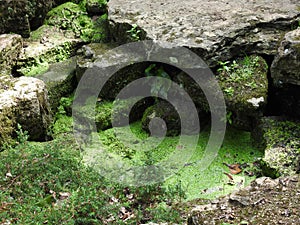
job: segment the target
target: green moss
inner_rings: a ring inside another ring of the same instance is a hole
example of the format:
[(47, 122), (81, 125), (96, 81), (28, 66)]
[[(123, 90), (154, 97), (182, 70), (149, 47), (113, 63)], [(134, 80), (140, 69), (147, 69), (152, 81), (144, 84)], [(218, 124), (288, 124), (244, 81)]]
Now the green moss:
[(13, 137), (16, 125), (16, 122), (14, 113), (13, 108), (5, 108), (0, 110), (0, 150), (4, 147), (12, 143), (13, 141), (12, 137)]
[(300, 124), (290, 121), (284, 121), (276, 120), (269, 118), (264, 118), (258, 128), (259, 132), (255, 135), (262, 137), (258, 140), (265, 149), (265, 155), (261, 163), (263, 168), (263, 173), (266, 175), (274, 178), (279, 176), (284, 175), (292, 174), (299, 170), (298, 166), (298, 162), (300, 162)]
[(70, 2), (65, 3), (53, 9), (47, 14), (47, 18), (44, 24), (52, 25), (64, 30), (69, 30), (73, 31), (76, 36), (81, 38), (85, 42), (93, 41), (97, 41), (99, 42), (105, 39), (106, 25), (107, 17), (105, 14), (97, 19), (94, 23), (91, 18), (87, 15), (85, 7), (86, 3), (84, 0), (80, 5)]
[[(262, 57), (251, 55), (253, 56), (246, 56), (245, 58), (234, 61), (230, 64), (229, 62), (220, 63), (222, 67), (218, 70), (219, 74), (218, 74), (217, 78), (226, 98), (226, 102), (232, 105), (240, 104), (240, 106), (244, 106), (248, 104), (247, 101), (249, 99), (262, 97), (267, 98), (267, 92), (268, 86), (267, 75), (268, 67), (266, 62)], [(247, 108), (239, 109), (244, 112)]]
[(32, 66), (28, 66), (18, 70), (18, 72), (19, 72), (26, 76), (34, 76), (38, 74), (40, 74), (46, 72), (49, 68), (49, 63), (47, 62), (39, 62), (38, 60), (34, 60), (36, 61), (30, 65)]
[(95, 110), (96, 111), (95, 120), (96, 126), (98, 130), (104, 130), (111, 127), (111, 118), (113, 103), (108, 101), (104, 101), (104, 102), (97, 103)]
[[(166, 187), (172, 188), (180, 183), (188, 199), (201, 198), (212, 198), (229, 193), (238, 188), (241, 181), (241, 187), (250, 183), (254, 178), (246, 175), (242, 173), (238, 175), (232, 175), (235, 182), (235, 185), (228, 185), (229, 179), (223, 172), (229, 172), (227, 167), (223, 165), (223, 162), (228, 163), (239, 163), (241, 164), (248, 163), (249, 166), (243, 170), (252, 171), (257, 169), (253, 164), (263, 153), (251, 145), (250, 134), (239, 130), (229, 129), (226, 135), (225, 141), (216, 158), (207, 170), (201, 171), (201, 166), (194, 162), (198, 161), (202, 158), (205, 146), (209, 137), (209, 131), (201, 132), (196, 151), (191, 158), (181, 170), (171, 178), (165, 182)], [(100, 132), (100, 139), (110, 153), (114, 153), (122, 157), (123, 160), (133, 165), (144, 165), (150, 162), (154, 164), (168, 158), (173, 151), (178, 147), (178, 137), (166, 137), (157, 147), (153, 148), (150, 142), (144, 142), (145, 139), (149, 137), (147, 133), (141, 129), (141, 122), (131, 123), (131, 132), (140, 140), (137, 140), (127, 133), (126, 127), (115, 128)], [(141, 151), (140, 149), (152, 149), (149, 151)], [(122, 142), (117, 138), (122, 136)]]

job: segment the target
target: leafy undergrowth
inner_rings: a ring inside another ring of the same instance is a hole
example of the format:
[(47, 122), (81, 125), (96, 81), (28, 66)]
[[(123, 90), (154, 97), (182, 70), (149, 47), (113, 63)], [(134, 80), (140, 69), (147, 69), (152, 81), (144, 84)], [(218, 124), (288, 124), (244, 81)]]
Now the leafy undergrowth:
[(1, 153), (0, 164), (0, 224), (122, 224), (140, 224), (149, 221), (172, 221), (177, 223), (181, 222), (179, 214), (176, 210), (172, 210), (170, 205), (179, 198), (176, 190), (165, 189), (159, 184), (145, 187), (135, 188), (128, 187), (107, 181), (92, 169), (84, 166), (78, 146), (72, 136), (66, 133), (60, 133), (54, 141), (43, 143), (28, 142), (24, 133), (20, 132), (20, 143), (13, 148), (8, 148)]

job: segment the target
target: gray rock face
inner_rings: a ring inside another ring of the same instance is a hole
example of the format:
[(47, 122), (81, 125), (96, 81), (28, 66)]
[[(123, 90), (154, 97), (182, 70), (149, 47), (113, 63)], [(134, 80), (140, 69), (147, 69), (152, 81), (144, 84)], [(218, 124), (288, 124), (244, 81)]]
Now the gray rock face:
[(297, 21), (300, 17), (299, 5), (298, 1), (290, 0), (284, 1), (280, 0), (264, 1), (232, 0), (211, 0), (197, 1), (193, 0), (179, 1), (170, 0), (158, 1), (147, 0), (138, 2), (131, 0), (112, 0), (108, 2), (109, 8), (109, 17), (112, 27), (112, 32), (118, 42), (127, 42), (134, 33), (128, 31), (132, 25), (136, 24), (143, 32), (140, 32), (141, 38), (147, 38), (175, 43), (181, 46), (186, 46), (191, 48), (206, 60), (211, 65), (216, 64), (217, 61), (223, 61), (233, 57), (244, 52), (249, 53), (255, 53), (276, 54), (278, 47), (279, 41), (286, 31), (290, 30), (292, 25), (296, 25)]
[(17, 124), (21, 125), (23, 130), (28, 131), (31, 140), (44, 140), (51, 121), (51, 112), (48, 100), (47, 91), (44, 82), (38, 79), (25, 77), (15, 78), (5, 77), (1, 77), (0, 84), (6, 85), (6, 90), (0, 90), (0, 121), (1, 125), (0, 134), (0, 144), (4, 142), (13, 135)]
[(271, 74), (274, 80), (275, 84), (280, 84), (285, 83), (297, 85), (300, 85), (300, 28), (289, 32), (285, 35), (284, 39), (281, 43), (276, 57), (272, 64), (271, 70)]
[(36, 77), (41, 80), (45, 82), (47, 89), (49, 93), (49, 100), (52, 110), (52, 112), (56, 112), (58, 105), (59, 107), (59, 102), (62, 97), (70, 95), (74, 90), (76, 88), (77, 82), (75, 74), (76, 66), (76, 62), (75, 57), (73, 57), (69, 59), (62, 62), (55, 63), (51, 65), (50, 66), (47, 72), (37, 75)]
[(11, 68), (15, 65), (18, 57), (21, 52), (23, 45), (23, 41), (21, 36), (20, 35), (12, 34), (3, 34), (1, 35), (0, 36), (0, 67), (1, 73), (9, 73), (11, 72)]

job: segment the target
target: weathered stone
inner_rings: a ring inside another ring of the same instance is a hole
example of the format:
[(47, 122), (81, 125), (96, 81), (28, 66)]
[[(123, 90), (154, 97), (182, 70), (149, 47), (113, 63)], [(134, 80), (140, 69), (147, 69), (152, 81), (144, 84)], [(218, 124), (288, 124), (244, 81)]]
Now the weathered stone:
[(87, 0), (86, 4), (86, 8), (89, 15), (101, 15), (105, 13), (106, 13), (107, 9), (107, 1), (105, 0)]
[(0, 36), (0, 69), (1, 69), (0, 73), (5, 74), (10, 74), (12, 67), (15, 66), (18, 57), (21, 52), (21, 50), (23, 46), (23, 41), (21, 36), (20, 35), (12, 34), (3, 34), (1, 35)]
[[(114, 53), (110, 54), (109, 50), (112, 50), (113, 45), (102, 44), (98, 43), (94, 43), (88, 45), (80, 50), (81, 54), (78, 58), (77, 63), (76, 75), (78, 82), (88, 69), (89, 75), (93, 75), (97, 74), (98, 81), (94, 81), (100, 83), (101, 83), (100, 79), (106, 79), (101, 72), (102, 70), (109, 71), (113, 68), (119, 68), (116, 73), (113, 74), (105, 84), (101, 90), (99, 95), (102, 99), (107, 100), (114, 100), (119, 93), (125, 86), (138, 79), (145, 76), (145, 70), (149, 64), (147, 63), (137, 63), (122, 67), (123, 61), (129, 59), (119, 58), (122, 57), (122, 53), (118, 54)], [(91, 87), (87, 87), (88, 91)], [(87, 79), (89, 77), (84, 77)]]
[(13, 32), (14, 33), (20, 34), (24, 37), (29, 37), (30, 31), (38, 28), (42, 23), (48, 11), (52, 8), (54, 1), (44, 0), (5, 0), (0, 2), (0, 10), (1, 14), (0, 19), (0, 34)]
[(279, 86), (284, 83), (292, 84), (296, 85), (300, 85), (300, 28), (287, 33), (284, 38), (279, 47), (278, 52), (272, 64), (271, 69), (271, 75), (274, 80), (275, 85)]
[(293, 122), (282, 118), (270, 117), (266, 117), (261, 119), (252, 132), (252, 136), (256, 144), (265, 149), (265, 154), (262, 160), (263, 173), (266, 175), (274, 178), (283, 175), (289, 175), (294, 173), (299, 170), (298, 166), (300, 161), (300, 127), (299, 123)]
[(44, 25), (37, 30), (31, 33), (30, 39), (26, 42), (22, 51), (19, 58), (17, 65), (16, 70), (19, 74), (29, 76), (33, 76), (41, 73), (46, 72), (49, 67), (49, 63), (54, 63), (65, 60), (74, 55), (78, 47), (82, 42), (80, 39), (76, 39), (72, 33), (65, 31), (63, 31), (53, 26)]
[(61, 98), (72, 94), (76, 87), (77, 83), (75, 74), (76, 66), (76, 60), (74, 57), (69, 59), (62, 62), (55, 63), (50, 65), (48, 70), (44, 73), (38, 75), (35, 77), (43, 81), (44, 81), (47, 87), (49, 98), (49, 102), (53, 113), (55, 113), (59, 104)]
[(18, 123), (22, 126), (22, 129), (28, 131), (31, 140), (44, 140), (47, 135), (47, 130), (51, 122), (51, 110), (49, 105), (46, 86), (45, 86), (44, 82), (38, 79), (25, 77), (15, 78), (1, 77), (1, 85), (7, 85), (7, 90), (0, 90), (0, 122), (5, 124), (1, 124), (0, 135), (0, 143), (2, 144), (13, 135)]
[(178, 1), (168, 0), (164, 1), (156, 0), (158, 1), (147, 0), (137, 3), (131, 0), (110, 0), (108, 4), (109, 8), (109, 19), (111, 22), (111, 27), (114, 37), (117, 41), (122, 42), (130, 40), (132, 32), (128, 32), (135, 23), (140, 30), (141, 38), (164, 41), (175, 43), (179, 46), (186, 46), (192, 49), (199, 55), (205, 59), (209, 65), (216, 65), (218, 61), (225, 61), (243, 53), (251, 54), (249, 53), (270, 54), (275, 55), (279, 46), (279, 41), (284, 34), (291, 29), (292, 26), (297, 25), (297, 21), (300, 17), (299, 4), (293, 0), (288, 0), (284, 2), (280, 0), (274, 0), (266, 2), (262, 1), (235, 0), (231, 1), (208, 0), (199, 2), (194, 0), (182, 1)]

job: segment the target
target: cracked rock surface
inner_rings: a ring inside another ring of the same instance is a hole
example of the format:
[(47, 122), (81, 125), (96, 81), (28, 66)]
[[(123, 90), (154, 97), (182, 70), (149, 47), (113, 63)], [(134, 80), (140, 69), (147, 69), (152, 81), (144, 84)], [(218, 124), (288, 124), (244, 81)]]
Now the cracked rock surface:
[(297, 26), (297, 21), (300, 17), (300, 5), (299, 1), (291, 0), (284, 1), (280, 0), (274, 0), (270, 1), (264, 0), (260, 1), (248, 0), (188, 0), (184, 1), (172, 0), (159, 0), (155, 1), (149, 0), (140, 1), (128, 0), (111, 0), (109, 3), (109, 18), (111, 22), (113, 34), (115, 39), (120, 42), (125, 42), (130, 40), (130, 26), (136, 25), (144, 32), (140, 32), (141, 38), (164, 41), (175, 43), (181, 46), (186, 46), (191, 48), (211, 64), (214, 65), (217, 61), (229, 59), (244, 52), (249, 53), (262, 53), (275, 55), (279, 46), (281, 37), (294, 26)]

